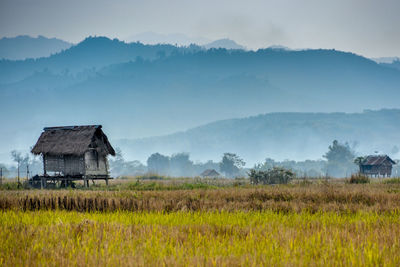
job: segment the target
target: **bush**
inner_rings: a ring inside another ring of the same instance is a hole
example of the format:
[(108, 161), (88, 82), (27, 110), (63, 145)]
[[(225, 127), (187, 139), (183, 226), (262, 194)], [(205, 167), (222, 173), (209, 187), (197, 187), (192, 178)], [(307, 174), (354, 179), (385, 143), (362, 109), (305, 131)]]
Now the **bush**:
[(383, 182), (383, 183), (388, 184), (400, 184), (400, 178), (388, 178), (390, 179), (385, 179)]
[(265, 171), (259, 170), (251, 169), (249, 174), (250, 182), (253, 184), (286, 184), (290, 182), (294, 177), (295, 179), (295, 173), (290, 170), (285, 169), (280, 167), (273, 167), (273, 168)]
[(355, 174), (351, 175), (351, 177), (348, 181), (348, 183), (353, 184), (363, 184), (370, 183), (370, 178), (368, 176), (361, 174), (357, 173), (359, 174)]

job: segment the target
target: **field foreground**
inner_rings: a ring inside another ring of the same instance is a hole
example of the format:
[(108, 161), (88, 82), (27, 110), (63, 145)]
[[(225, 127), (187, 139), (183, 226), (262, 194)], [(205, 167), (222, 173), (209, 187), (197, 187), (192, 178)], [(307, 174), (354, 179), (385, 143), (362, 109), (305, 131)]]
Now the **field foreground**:
[(246, 266), (263, 265), (288, 266), (400, 266), (400, 185), (373, 184), (369, 185), (327, 185), (271, 186), (247, 188), (233, 188), (157, 191), (71, 191), (67, 190), (49, 191), (0, 191), (0, 266), (80, 266), (84, 265), (109, 266)]
[(361, 212), (357, 214), (338, 214), (333, 212), (317, 213), (294, 213), (284, 214), (271, 211), (255, 212), (175, 212), (169, 213), (147, 212), (132, 213), (128, 212), (86, 213), (62, 211), (41, 211), (35, 212), (5, 211), (0, 214), (0, 265), (15, 266), (54, 265), (58, 266), (75, 265), (117, 266), (188, 265), (228, 266), (245, 265), (307, 265), (400, 266), (400, 213), (379, 215), (372, 212)]

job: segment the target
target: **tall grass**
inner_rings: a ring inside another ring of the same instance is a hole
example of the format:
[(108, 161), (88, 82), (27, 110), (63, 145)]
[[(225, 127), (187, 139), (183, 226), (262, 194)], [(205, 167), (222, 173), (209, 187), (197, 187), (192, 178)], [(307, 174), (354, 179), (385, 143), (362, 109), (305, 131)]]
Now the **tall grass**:
[(278, 213), (270, 211), (254, 212), (174, 212), (170, 213), (148, 212), (133, 213), (122, 211), (107, 213), (86, 213), (59, 211), (39, 211), (33, 212), (5, 211), (0, 214), (0, 266), (33, 266), (42, 265), (65, 266), (69, 265), (80, 266), (88, 265), (95, 266), (250, 266), (258, 265), (303, 266), (400, 266), (400, 214), (396, 212), (379, 215), (373, 212), (359, 212), (355, 214), (339, 214), (335, 212), (301, 213)]
[(187, 190), (157, 191), (134, 191), (130, 190), (112, 191), (39, 190), (23, 191), (3, 191), (0, 195), (0, 210), (22, 210), (26, 211), (39, 210), (62, 210), (86, 212), (91, 211), (115, 211), (119, 210), (134, 211), (164, 211), (168, 212), (177, 211), (212, 211), (216, 210), (235, 211), (239, 210), (246, 211), (255, 211), (270, 210), (280, 212), (304, 212), (334, 211), (341, 213), (354, 213), (361, 210), (378, 212), (379, 213), (396, 211), (400, 210), (400, 185), (394, 184), (367, 184), (363, 185), (341, 184), (334, 185), (326, 184), (314, 184), (305, 186), (300, 185), (274, 186), (267, 186), (247, 188), (223, 188), (212, 190), (199, 189)]

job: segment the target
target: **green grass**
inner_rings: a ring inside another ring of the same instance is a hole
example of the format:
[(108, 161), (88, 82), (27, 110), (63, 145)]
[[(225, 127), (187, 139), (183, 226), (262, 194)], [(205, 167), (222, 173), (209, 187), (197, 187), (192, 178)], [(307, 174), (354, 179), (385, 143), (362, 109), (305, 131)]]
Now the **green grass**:
[(388, 178), (382, 181), (384, 182), (382, 183), (387, 184), (400, 184), (400, 178)]

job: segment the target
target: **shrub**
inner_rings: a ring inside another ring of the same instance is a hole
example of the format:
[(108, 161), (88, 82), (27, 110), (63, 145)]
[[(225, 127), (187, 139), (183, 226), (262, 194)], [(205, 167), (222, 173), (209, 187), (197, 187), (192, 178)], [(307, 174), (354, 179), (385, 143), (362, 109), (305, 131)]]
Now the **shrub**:
[(400, 184), (400, 178), (391, 178), (384, 180), (383, 183), (388, 184)]
[(277, 167), (273, 167), (273, 168), (265, 171), (261, 170), (251, 169), (249, 175), (250, 180), (252, 184), (286, 184), (290, 182), (294, 177), (295, 179), (295, 173), (290, 170), (284, 169), (286, 168)]
[(367, 176), (359, 173), (357, 174), (352, 174), (350, 180), (349, 178), (348, 183), (353, 184), (363, 184), (370, 183), (370, 178)]

